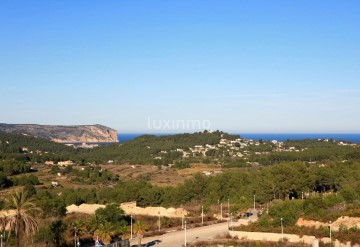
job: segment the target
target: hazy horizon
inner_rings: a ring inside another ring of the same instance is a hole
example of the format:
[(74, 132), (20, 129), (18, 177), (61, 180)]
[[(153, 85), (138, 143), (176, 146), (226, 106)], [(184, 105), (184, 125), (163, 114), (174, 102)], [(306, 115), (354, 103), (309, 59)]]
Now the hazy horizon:
[(92, 2), (80, 1), (63, 3), (44, 1), (21, 2), (8, 1), (0, 3), (0, 75), (1, 95), (0, 123), (25, 123), (61, 125), (102, 124), (123, 132), (194, 132), (205, 129), (222, 130), (227, 132), (270, 133), (360, 133), (360, 117), (359, 113), (360, 97), (360, 31), (359, 1), (295, 1), (257, 1), (153, 1), (149, 2), (121, 1)]

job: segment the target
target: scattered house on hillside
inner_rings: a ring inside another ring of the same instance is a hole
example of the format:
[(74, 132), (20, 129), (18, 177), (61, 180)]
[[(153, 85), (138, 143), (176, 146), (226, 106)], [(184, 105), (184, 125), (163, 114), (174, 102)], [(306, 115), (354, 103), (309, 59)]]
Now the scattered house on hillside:
[(51, 184), (54, 188), (55, 187), (59, 186), (59, 183), (54, 181), (52, 181)]
[(74, 165), (74, 162), (70, 160), (66, 160), (68, 161), (60, 161), (57, 163), (59, 166), (63, 166)]
[(190, 155), (190, 153), (188, 152), (183, 152), (183, 156), (184, 158), (188, 158)]
[(216, 149), (216, 146), (214, 145), (206, 144), (206, 147), (210, 149)]
[(45, 161), (45, 165), (54, 165), (54, 161)]
[(354, 143), (346, 143), (341, 141), (341, 142), (338, 143), (338, 145), (343, 146), (350, 146), (355, 147), (358, 145)]
[(92, 144), (82, 143), (81, 146), (77, 146), (80, 148), (89, 149), (95, 148), (93, 147), (97, 147), (100, 145), (96, 144)]
[(225, 139), (221, 139), (219, 143), (220, 144), (224, 145), (227, 144), (227, 140)]
[(215, 170), (217, 171), (203, 171), (202, 174), (206, 176), (217, 175), (215, 174), (220, 174), (223, 172), (219, 170)]

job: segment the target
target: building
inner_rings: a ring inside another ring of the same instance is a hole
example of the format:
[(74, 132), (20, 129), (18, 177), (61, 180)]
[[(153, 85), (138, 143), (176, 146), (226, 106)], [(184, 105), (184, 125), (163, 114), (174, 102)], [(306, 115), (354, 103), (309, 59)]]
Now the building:
[(57, 163), (59, 166), (63, 166), (74, 165), (74, 162), (70, 160), (66, 160), (68, 161), (60, 161)]

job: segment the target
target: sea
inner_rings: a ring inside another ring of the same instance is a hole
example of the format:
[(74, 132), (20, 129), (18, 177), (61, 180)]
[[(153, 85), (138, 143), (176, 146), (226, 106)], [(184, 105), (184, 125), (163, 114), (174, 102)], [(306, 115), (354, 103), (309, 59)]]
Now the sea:
[[(280, 141), (293, 140), (316, 139), (332, 139), (340, 141), (345, 141), (349, 142), (360, 143), (360, 133), (302, 133), (229, 133), (231, 134), (240, 135), (241, 138), (256, 140), (272, 141), (273, 140)], [(120, 142), (125, 142), (145, 134), (143, 133), (119, 133), (118, 138)], [(170, 135), (174, 135), (174, 133), (153, 133), (150, 135), (161, 136)]]

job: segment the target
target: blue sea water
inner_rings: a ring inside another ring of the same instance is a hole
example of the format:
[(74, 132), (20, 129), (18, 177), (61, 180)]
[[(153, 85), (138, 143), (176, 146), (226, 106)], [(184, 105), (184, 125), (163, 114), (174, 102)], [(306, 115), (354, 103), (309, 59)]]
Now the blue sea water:
[[(288, 133), (247, 133), (243, 134), (235, 133), (231, 133), (239, 135), (243, 138), (255, 140), (259, 140), (261, 139), (267, 141), (275, 140), (280, 141), (292, 140), (315, 139), (332, 139), (341, 141), (354, 142), (360, 143), (360, 134), (356, 133), (350, 134), (352, 133), (341, 134), (327, 133)], [(119, 142), (123, 142), (131, 140), (144, 134), (140, 133), (120, 133), (118, 136)], [(173, 134), (165, 134), (152, 134), (158, 136), (169, 135)]]
[(158, 136), (175, 135), (172, 133), (155, 133), (157, 134), (151, 133), (152, 134), (144, 133), (120, 133), (119, 135), (118, 133), (118, 138), (119, 142), (124, 142), (135, 139), (137, 137), (144, 135), (153, 135)]
[(239, 135), (243, 138), (255, 140), (259, 140), (261, 139), (267, 141), (275, 140), (279, 141), (294, 140), (315, 139), (332, 139), (340, 141), (355, 142), (359, 142), (360, 144), (360, 134), (355, 133), (353, 134), (345, 133), (347, 134), (321, 133), (292, 133), (294, 134), (286, 133), (287, 134), (281, 133), (248, 133), (244, 134)]

